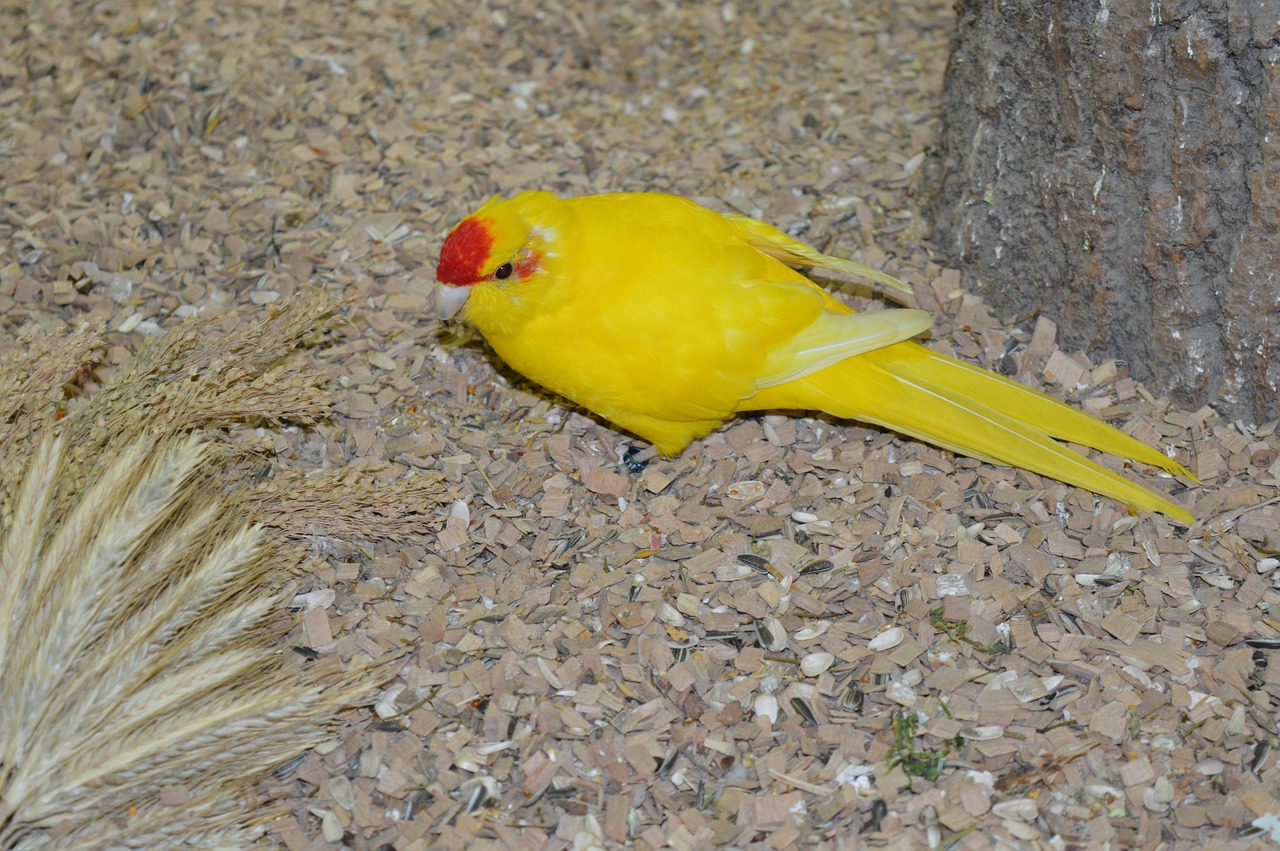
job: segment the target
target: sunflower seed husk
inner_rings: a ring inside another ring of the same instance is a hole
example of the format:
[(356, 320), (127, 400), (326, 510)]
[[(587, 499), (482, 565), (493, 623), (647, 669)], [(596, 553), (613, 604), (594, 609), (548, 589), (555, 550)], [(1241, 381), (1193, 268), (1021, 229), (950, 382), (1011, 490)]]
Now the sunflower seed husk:
[(1035, 821), (1038, 817), (1039, 813), (1038, 807), (1035, 801), (1028, 798), (1017, 798), (996, 803), (991, 808), (991, 812), (999, 818), (1012, 820), (1027, 823)]
[(853, 712), (861, 712), (865, 701), (865, 694), (856, 682), (850, 684), (842, 693), (839, 700), (839, 705), (842, 710)]
[(800, 666), (803, 673), (809, 677), (814, 677), (828, 670), (834, 662), (835, 658), (833, 654), (826, 652), (815, 652), (804, 657), (801, 661)]
[(1257, 742), (1254, 746), (1252, 758), (1250, 762), (1250, 771), (1256, 775), (1259, 774), (1267, 759), (1270, 755), (1274, 747), (1271, 741), (1266, 739)]
[(970, 741), (991, 741), (1002, 737), (1004, 733), (1004, 727), (996, 725), (982, 725), (973, 727), (962, 729), (959, 735), (963, 738)]
[(831, 571), (834, 567), (834, 563), (828, 559), (820, 559), (809, 563), (800, 569), (800, 575), (811, 575)]
[(792, 708), (804, 721), (813, 726), (818, 726), (819, 722), (818, 719), (807, 701), (799, 697), (793, 697), (790, 702)]
[(769, 694), (758, 694), (753, 701), (753, 711), (756, 716), (760, 716), (767, 717), (771, 724), (775, 724), (778, 718), (779, 706), (776, 696)]
[(1201, 572), (1194, 575), (1209, 585), (1222, 590), (1232, 590), (1235, 586), (1235, 580), (1228, 576), (1215, 573), (1205, 573)]
[(669, 603), (664, 602), (659, 606), (658, 615), (659, 620), (673, 627), (680, 628), (684, 626), (686, 622), (685, 616)]
[(809, 625), (797, 631), (794, 636), (795, 640), (799, 642), (804, 642), (813, 640), (822, 636), (828, 631), (830, 624), (828, 621), (814, 621)]
[(905, 637), (905, 630), (900, 627), (893, 627), (880, 633), (871, 639), (868, 643), (868, 649), (875, 651), (885, 650), (893, 648), (901, 644)]
[(772, 652), (778, 652), (786, 648), (787, 642), (786, 634), (778, 618), (769, 616), (756, 621), (755, 628), (758, 642), (761, 647)]

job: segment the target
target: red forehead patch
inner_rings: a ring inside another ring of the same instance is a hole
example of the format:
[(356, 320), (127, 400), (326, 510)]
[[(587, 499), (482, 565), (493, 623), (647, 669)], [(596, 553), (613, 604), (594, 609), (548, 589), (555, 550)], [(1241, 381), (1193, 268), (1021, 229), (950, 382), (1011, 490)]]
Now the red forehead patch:
[(469, 217), (458, 224), (445, 240), (436, 272), (437, 282), (458, 285), (468, 285), (476, 283), (482, 276), (481, 271), (491, 252), (494, 240), (489, 230), (490, 220)]

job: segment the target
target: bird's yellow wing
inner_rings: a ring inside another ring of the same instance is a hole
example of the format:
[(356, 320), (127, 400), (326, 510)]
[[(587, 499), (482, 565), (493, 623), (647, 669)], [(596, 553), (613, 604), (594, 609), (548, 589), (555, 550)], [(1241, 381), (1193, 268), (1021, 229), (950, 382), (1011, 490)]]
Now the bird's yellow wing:
[(724, 218), (738, 227), (745, 235), (745, 239), (751, 246), (781, 262), (793, 266), (811, 266), (843, 272), (855, 276), (868, 278), (905, 293), (912, 294), (913, 288), (888, 274), (868, 265), (823, 254), (795, 239), (773, 226), (747, 216), (736, 214), (724, 214)]
[(849, 313), (825, 310), (811, 323), (782, 344), (769, 351), (762, 371), (756, 380), (756, 389), (767, 388), (803, 377), (847, 358), (915, 337), (932, 327), (932, 316), (924, 310), (895, 309), (864, 313)]

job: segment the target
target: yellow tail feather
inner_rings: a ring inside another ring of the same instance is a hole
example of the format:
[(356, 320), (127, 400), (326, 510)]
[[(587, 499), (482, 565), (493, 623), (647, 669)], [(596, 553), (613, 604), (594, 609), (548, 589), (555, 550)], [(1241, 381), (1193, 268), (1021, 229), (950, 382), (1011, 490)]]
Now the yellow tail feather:
[(760, 391), (743, 409), (783, 408), (813, 410), (883, 426), (980, 460), (1024, 468), (1116, 499), (1140, 509), (1158, 511), (1189, 526), (1195, 519), (1186, 509), (1084, 457), (1053, 439), (1067, 440), (1158, 467), (1172, 473), (1193, 478), (1184, 467), (1146, 445), (1091, 416), (1018, 383), (936, 353), (914, 343), (902, 343), (854, 357), (792, 382)]

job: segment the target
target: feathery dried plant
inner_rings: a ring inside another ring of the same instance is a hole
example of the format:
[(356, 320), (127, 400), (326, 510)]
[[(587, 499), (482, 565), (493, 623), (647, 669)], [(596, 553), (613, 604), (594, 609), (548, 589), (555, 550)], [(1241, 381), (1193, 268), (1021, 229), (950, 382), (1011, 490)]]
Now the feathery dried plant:
[[(275, 601), (268, 584), (303, 560), (300, 551), (282, 548), (220, 498), (218, 479), (207, 472), (208, 447), (195, 436), (151, 442), (137, 440), (123, 447), (60, 520), (51, 517), (51, 497), (65, 469), (64, 441), (54, 437), (39, 444), (20, 489), (0, 552), (0, 691), (0, 849), (154, 847), (181, 843), (218, 847), (247, 845), (256, 827), (247, 820), (255, 777), (322, 739), (333, 716), (363, 696), (374, 683), (351, 671), (334, 682), (309, 682), (288, 665), (262, 624)], [(179, 808), (162, 800), (162, 790), (181, 787)]]
[(334, 302), (311, 296), (286, 305), (244, 331), (215, 335), (207, 324), (187, 323), (147, 347), (101, 391), (73, 402), (61, 422), (62, 386), (85, 372), (101, 342), (100, 331), (86, 327), (61, 340), (30, 341), (0, 357), (0, 780), (0, 850), (248, 846), (274, 813), (261, 802), (256, 781), (268, 770), (331, 735), (336, 715), (371, 696), (381, 678), (368, 664), (344, 670), (307, 665), (278, 647), (263, 623), (279, 602), (276, 588), (307, 559), (300, 539), (317, 531), (339, 537), (385, 520), (384, 537), (403, 538), (441, 501), (439, 478), (424, 476), (398, 481), (382, 493), (345, 494), (348, 476), (288, 477), (299, 500), (295, 511), (286, 489), (262, 487), (241, 462), (246, 453), (210, 430), (245, 421), (313, 421), (327, 411), (327, 400), (312, 379), (284, 364), (300, 341), (332, 324)]

